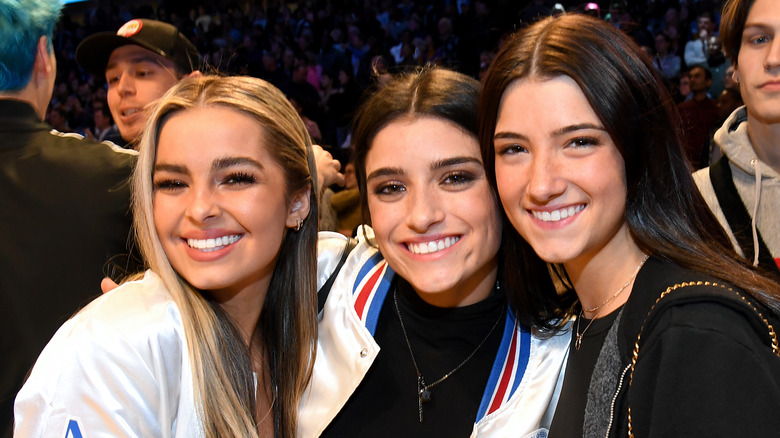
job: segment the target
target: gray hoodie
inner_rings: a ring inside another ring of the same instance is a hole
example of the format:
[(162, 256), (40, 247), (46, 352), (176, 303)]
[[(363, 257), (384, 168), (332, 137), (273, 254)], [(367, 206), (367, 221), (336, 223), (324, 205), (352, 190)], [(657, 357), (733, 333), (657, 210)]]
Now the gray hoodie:
[[(747, 112), (744, 106), (734, 111), (717, 131), (714, 136), (715, 141), (730, 161), (730, 166), (734, 184), (751, 218), (754, 235), (757, 229), (776, 262), (780, 261), (780, 174), (768, 165), (757, 158), (748, 135), (747, 124)], [(733, 245), (739, 254), (743, 254), (724, 215), (712, 186), (708, 167), (694, 173), (694, 180), (707, 203), (729, 235)], [(759, 247), (753, 236), (755, 248)], [(780, 138), (777, 145), (780, 147)]]

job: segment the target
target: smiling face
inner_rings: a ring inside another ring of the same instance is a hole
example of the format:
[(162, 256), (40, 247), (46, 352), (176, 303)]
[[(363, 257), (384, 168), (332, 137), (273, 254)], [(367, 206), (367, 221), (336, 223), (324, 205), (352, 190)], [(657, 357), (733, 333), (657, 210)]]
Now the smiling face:
[(497, 206), (489, 188), (476, 139), (452, 123), (435, 117), (424, 116), (420, 118), (395, 120), (376, 133), (366, 158), (365, 167), (368, 205), (379, 248), (393, 270), (410, 283), (424, 301), (440, 307), (456, 307), (475, 303), (487, 297), (494, 288), (497, 266), (497, 254), (500, 243), (501, 227)]
[(735, 69), (735, 78), (739, 83), (743, 100), (748, 108), (749, 120), (754, 119), (766, 125), (780, 123), (780, 38), (780, 3), (775, 0), (755, 0), (747, 16)]
[(106, 69), (106, 79), (108, 84), (107, 101), (113, 117), (123, 139), (127, 141), (132, 141), (136, 139), (144, 128), (149, 113), (143, 109), (148, 105), (157, 100), (179, 81), (181, 76), (177, 73), (173, 62), (147, 49), (133, 44), (129, 44), (115, 49), (110, 56)]
[[(186, 110), (175, 114), (163, 125), (159, 138), (153, 176), (154, 192), (154, 224), (164, 251), (174, 269), (197, 289), (210, 292), (219, 302), (232, 297), (244, 290), (258, 291), (265, 296), (286, 230), (295, 226), (298, 217), (305, 217), (308, 210), (308, 197), (300, 194), (289, 204), (283, 170), (267, 151), (263, 130), (254, 119), (235, 110), (213, 106)], [(289, 206), (301, 201), (299, 208)]]
[(626, 182), (624, 161), (617, 148), (577, 84), (568, 77), (560, 76), (552, 79), (524, 78), (510, 85), (502, 96), (494, 138), (496, 178), (499, 195), (510, 221), (544, 261), (563, 264), (568, 268), (586, 263), (598, 256), (623, 257), (631, 239), (625, 218), (626, 200)]

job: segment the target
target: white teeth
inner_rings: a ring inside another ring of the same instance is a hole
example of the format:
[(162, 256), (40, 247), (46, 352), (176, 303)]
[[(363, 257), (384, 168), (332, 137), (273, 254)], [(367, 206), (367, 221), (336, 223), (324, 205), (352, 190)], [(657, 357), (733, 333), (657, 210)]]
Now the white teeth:
[(129, 109), (122, 112), (124, 116), (129, 116), (139, 111), (138, 109)]
[(551, 212), (545, 211), (544, 212), (532, 211), (533, 216), (538, 219), (547, 222), (556, 222), (569, 217), (573, 216), (580, 211), (586, 207), (581, 204), (577, 206), (571, 206), (567, 208), (556, 210)]
[(234, 243), (240, 239), (243, 235), (231, 235), (229, 236), (225, 236), (209, 239), (188, 239), (187, 242), (191, 248), (207, 252), (215, 251), (221, 249), (226, 246)]
[(433, 241), (425, 243), (410, 243), (406, 245), (409, 251), (415, 254), (427, 254), (436, 252), (447, 248), (455, 244), (461, 237), (449, 237), (437, 241)]

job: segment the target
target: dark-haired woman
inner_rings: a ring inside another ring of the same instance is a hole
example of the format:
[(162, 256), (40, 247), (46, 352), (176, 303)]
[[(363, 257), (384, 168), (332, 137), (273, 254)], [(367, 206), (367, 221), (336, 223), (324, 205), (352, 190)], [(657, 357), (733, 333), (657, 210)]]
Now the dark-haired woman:
[[(506, 304), (512, 291), (505, 287), (500, 265), (502, 223), (496, 196), (489, 186), (480, 155), (476, 116), (479, 82), (461, 74), (436, 68), (395, 78), (363, 104), (354, 127), (357, 177), (366, 224), (357, 234), (359, 240), (333, 282), (320, 320), (317, 357), (309, 390), (302, 398), (299, 434), (305, 437), (373, 436), (378, 437), (483, 437), (538, 436), (547, 432), (555, 404), (559, 379), (569, 340), (564, 334), (552, 335), (526, 324), (526, 314)], [(344, 238), (320, 239), (320, 271), (330, 273), (344, 246)], [(547, 282), (533, 282), (541, 289), (555, 291), (544, 263), (539, 263)]]
[(480, 105), (480, 136), (485, 163), (511, 224), (537, 255), (560, 273), (566, 291), (546, 297), (529, 296), (551, 315), (558, 309), (576, 317), (562, 391), (550, 432), (550, 436), (776, 436), (780, 430), (780, 360), (776, 330), (780, 305), (778, 285), (768, 280), (734, 254), (725, 235), (697, 191), (681, 151), (678, 116), (649, 59), (626, 35), (606, 23), (583, 16), (570, 15), (541, 21), (509, 41), (495, 59), (484, 82)]

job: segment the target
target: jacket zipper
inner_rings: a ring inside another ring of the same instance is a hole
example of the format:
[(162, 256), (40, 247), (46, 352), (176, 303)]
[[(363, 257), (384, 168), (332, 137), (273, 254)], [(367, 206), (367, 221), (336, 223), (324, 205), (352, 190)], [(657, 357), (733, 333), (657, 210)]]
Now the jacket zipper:
[(622, 388), (623, 382), (625, 377), (631, 366), (629, 363), (624, 369), (621, 375), (617, 389), (612, 399), (610, 410), (610, 418), (606, 432), (605, 438), (609, 438), (611, 429), (613, 423), (614, 417), (614, 412), (616, 400)]

